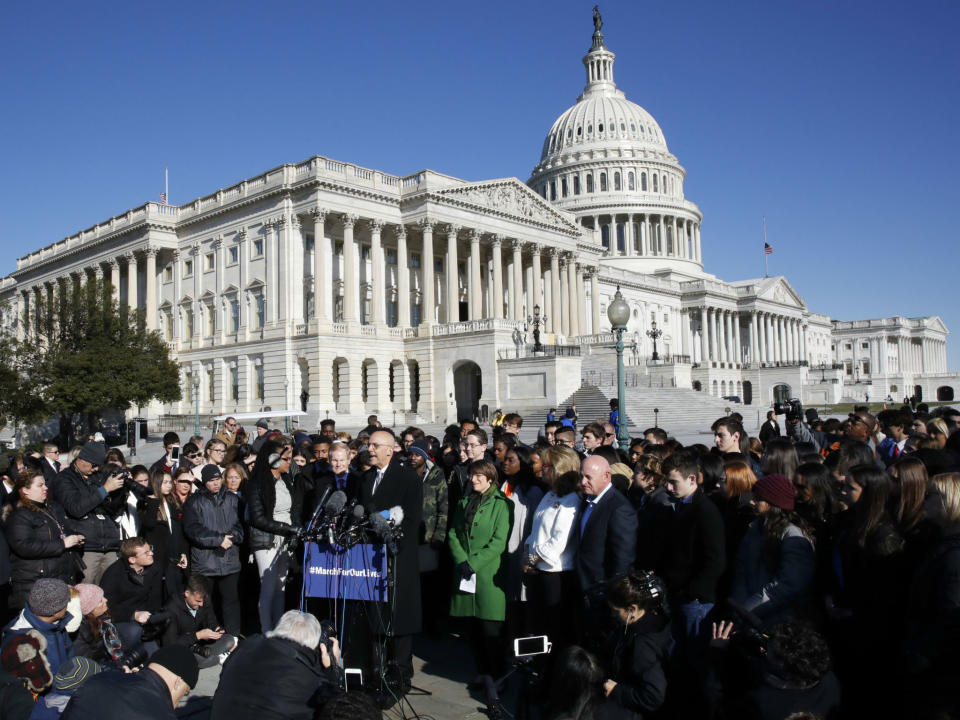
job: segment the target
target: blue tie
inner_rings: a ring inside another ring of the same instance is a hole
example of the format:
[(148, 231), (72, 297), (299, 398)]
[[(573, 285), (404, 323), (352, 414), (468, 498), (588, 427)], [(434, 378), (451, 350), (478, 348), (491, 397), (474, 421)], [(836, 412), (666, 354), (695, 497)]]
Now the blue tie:
[(587, 521), (595, 505), (595, 498), (593, 499), (588, 499), (586, 508), (584, 510), (581, 520), (580, 531), (581, 529), (581, 536), (583, 535), (584, 529)]

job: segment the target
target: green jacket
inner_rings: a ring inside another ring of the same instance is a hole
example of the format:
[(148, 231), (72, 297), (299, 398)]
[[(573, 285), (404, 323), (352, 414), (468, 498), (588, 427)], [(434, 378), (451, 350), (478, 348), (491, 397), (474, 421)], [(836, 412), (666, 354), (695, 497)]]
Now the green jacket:
[(512, 506), (496, 487), (491, 486), (481, 502), (470, 528), (465, 527), (465, 514), (468, 498), (461, 499), (453, 516), (448, 540), (455, 566), (465, 561), (477, 572), (476, 593), (464, 593), (459, 590), (461, 576), (458, 572), (454, 572), (454, 585), (451, 603), (451, 616), (474, 617), (485, 620), (500, 621), (505, 620), (505, 606), (506, 568), (502, 567), (502, 557), (506, 549), (512, 522)]

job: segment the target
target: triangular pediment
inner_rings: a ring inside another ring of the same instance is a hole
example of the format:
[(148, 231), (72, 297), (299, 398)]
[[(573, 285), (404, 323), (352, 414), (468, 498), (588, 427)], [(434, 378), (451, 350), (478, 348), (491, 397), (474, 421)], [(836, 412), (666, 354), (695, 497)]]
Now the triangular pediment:
[(515, 178), (505, 178), (461, 185), (438, 190), (436, 194), (464, 205), (472, 206), (483, 211), (517, 217), (523, 220), (552, 226), (572, 234), (580, 234), (583, 230), (576, 222), (572, 215), (559, 211), (528, 187)]
[(947, 334), (949, 331), (939, 316), (932, 316), (927, 318), (927, 325), (928, 329)]
[(756, 296), (758, 300), (763, 300), (800, 309), (807, 309), (802, 298), (783, 276), (765, 278), (757, 282), (757, 291)]

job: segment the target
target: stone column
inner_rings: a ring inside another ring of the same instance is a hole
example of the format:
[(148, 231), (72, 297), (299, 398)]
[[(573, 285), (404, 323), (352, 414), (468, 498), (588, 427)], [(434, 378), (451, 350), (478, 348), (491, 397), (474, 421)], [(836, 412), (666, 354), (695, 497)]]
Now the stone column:
[(756, 311), (750, 311), (750, 334), (749, 338), (750, 348), (750, 359), (751, 363), (758, 363), (760, 360), (758, 334), (758, 330), (757, 315)]
[(568, 274), (567, 264), (568, 264), (566, 256), (560, 258), (560, 274), (562, 278), (559, 283), (558, 294), (559, 301), (554, 306), (559, 308), (560, 320), (560, 333), (566, 337), (570, 337), (570, 307), (567, 278)]
[(564, 314), (560, 296), (560, 269), (559, 262), (560, 256), (557, 248), (550, 248), (549, 254), (550, 254), (551, 304), (551, 309), (552, 317), (548, 318), (549, 332), (566, 334), (563, 330), (563, 318)]
[(371, 254), (372, 312), (371, 325), (386, 326), (385, 299), (385, 280), (384, 273), (385, 265), (382, 247), (382, 230), (385, 223), (379, 219), (370, 219), (368, 223), (371, 234)]
[(691, 356), (690, 329), (689, 315), (685, 309), (681, 309), (680, 318), (681, 354), (687, 356)]
[(397, 327), (405, 328), (410, 326), (410, 277), (408, 263), (407, 236), (405, 227), (401, 224), (396, 227), (397, 261)]
[(446, 231), (447, 241), (446, 286), (446, 322), (459, 322), (459, 289), (457, 235), (460, 227), (451, 224)]
[[(808, 355), (807, 345), (806, 328), (801, 321), (800, 328), (800, 337), (801, 354), (802, 356), (800, 360), (810, 362)], [(883, 342), (881, 338), (881, 349), (883, 349)]]
[(579, 317), (579, 313), (577, 310), (577, 279), (576, 281), (577, 268), (576, 255), (571, 255), (567, 265), (567, 286), (568, 306), (570, 314), (570, 336), (575, 337), (580, 334)]
[(635, 255), (634, 240), (634, 232), (633, 215), (629, 212), (626, 216), (624, 224), (624, 252), (626, 256), (631, 257)]
[[(119, 263), (116, 258), (112, 258), (109, 262), (111, 271), (110, 275), (111, 291), (111, 296), (113, 301), (119, 303), (120, 273), (120, 268)], [(175, 302), (179, 300), (179, 297), (175, 298)], [(177, 269), (175, 266), (174, 270), (175, 274)]]
[[(278, 309), (277, 294), (278, 290), (276, 277), (277, 271), (274, 266), (279, 262), (276, 244), (275, 220), (266, 220), (263, 225), (264, 237), (264, 261), (265, 273), (264, 277), (265, 285), (264, 291), (266, 308), (265, 319), (265, 324), (270, 324), (276, 321)], [(199, 324), (198, 320), (195, 316), (195, 326)]]
[(519, 240), (515, 240), (513, 244), (513, 261), (514, 283), (514, 292), (516, 297), (515, 312), (514, 319), (520, 321), (525, 320), (524, 305), (524, 277), (522, 253), (524, 243)]
[(576, 292), (577, 322), (579, 334), (586, 334), (586, 308), (585, 304), (586, 296), (584, 280), (584, 266), (578, 264), (576, 275)]
[(470, 319), (480, 319), (483, 315), (483, 307), (481, 285), (480, 233), (475, 229), (469, 229), (468, 234), (471, 249), (470, 262)]
[(343, 262), (344, 272), (343, 285), (344, 289), (343, 304), (343, 322), (348, 323), (356, 323), (358, 319), (358, 276), (356, 262), (356, 246), (354, 238), (354, 227), (360, 216), (352, 214), (346, 214), (342, 215), (343, 223)]
[(667, 255), (666, 241), (666, 226), (664, 214), (658, 216), (658, 227), (657, 250), (657, 255)]
[[(126, 301), (129, 309), (134, 312), (138, 310), (138, 279), (137, 258), (135, 254), (131, 252), (124, 255), (127, 265), (128, 282), (127, 285), (127, 297)], [(195, 255), (194, 262), (194, 276), (197, 277), (202, 270), (197, 264), (198, 259)]]
[(156, 282), (157, 278), (156, 267), (157, 248), (148, 247), (145, 252), (145, 292), (146, 296), (145, 301), (146, 323), (145, 327), (149, 330), (157, 330), (157, 297)]
[(502, 251), (503, 237), (500, 235), (494, 235), (491, 240), (492, 248), (493, 284), (491, 293), (492, 299), (492, 303), (491, 316), (495, 318), (504, 318), (504, 313), (503, 272)]
[(422, 301), (420, 321), (422, 325), (429, 325), (434, 322), (435, 302), (435, 292), (433, 238), (433, 223), (423, 219), (420, 223), (422, 231), (422, 246), (421, 269), (422, 285), (421, 289)]
[(532, 314), (534, 305), (540, 305), (542, 311), (545, 307), (545, 302), (543, 298), (542, 285), (542, 277), (541, 258), (542, 246), (536, 243), (531, 244), (532, 272), (532, 296), (530, 314)]
[(767, 362), (769, 357), (768, 350), (768, 318), (766, 313), (758, 313), (758, 328), (759, 344), (758, 348), (759, 358), (760, 362)]
[(304, 261), (305, 247), (302, 223), (298, 214), (291, 213), (287, 224), (286, 237), (287, 253), (289, 257), (288, 267), (290, 276), (284, 283), (288, 288), (286, 295), (287, 303), (288, 320), (295, 325), (303, 324), (305, 315), (304, 302)]
[(739, 313), (734, 312), (731, 319), (733, 330), (733, 354), (731, 360), (735, 363), (739, 364), (743, 363), (742, 354), (741, 333)]
[(682, 258), (683, 254), (680, 242), (680, 229), (681, 221), (677, 216), (673, 216), (673, 231), (674, 239), (673, 237), (674, 253), (675, 257)]
[(591, 332), (597, 335), (600, 331), (600, 321), (599, 282), (599, 270), (597, 266), (593, 266), (590, 271), (591, 289)]
[(330, 321), (330, 293), (331, 284), (328, 259), (328, 249), (329, 243), (325, 235), (325, 222), (327, 211), (317, 206), (311, 213), (314, 220), (314, 267), (312, 272), (314, 284), (314, 314), (320, 323), (324, 324)]

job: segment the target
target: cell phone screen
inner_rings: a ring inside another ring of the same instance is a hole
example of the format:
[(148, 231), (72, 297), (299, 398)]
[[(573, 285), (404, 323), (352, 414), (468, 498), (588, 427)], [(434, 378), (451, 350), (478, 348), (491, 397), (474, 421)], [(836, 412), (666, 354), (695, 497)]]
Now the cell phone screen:
[(178, 460), (180, 455), (180, 446), (172, 446), (170, 453), (171, 459)]
[(362, 670), (354, 668), (346, 668), (344, 671), (344, 682), (346, 691), (357, 690), (362, 686)]
[(515, 640), (514, 644), (516, 657), (522, 656), (544, 654), (548, 652), (547, 643), (547, 638), (544, 636), (534, 636), (536, 637), (519, 638)]

